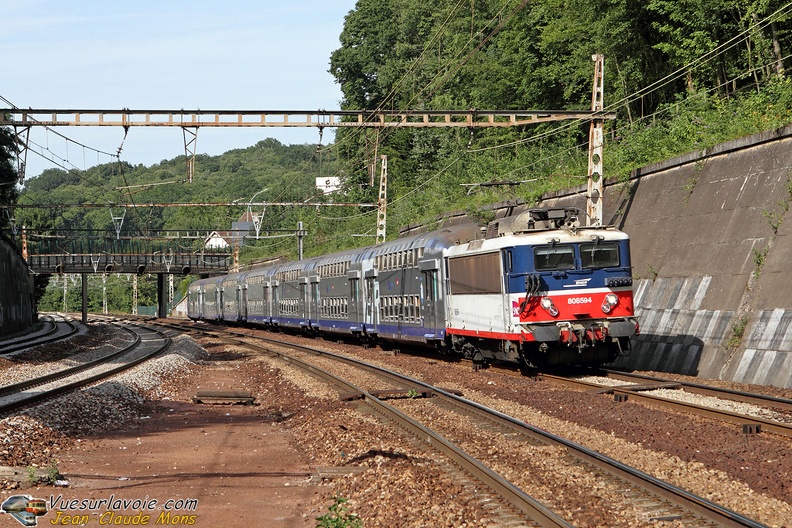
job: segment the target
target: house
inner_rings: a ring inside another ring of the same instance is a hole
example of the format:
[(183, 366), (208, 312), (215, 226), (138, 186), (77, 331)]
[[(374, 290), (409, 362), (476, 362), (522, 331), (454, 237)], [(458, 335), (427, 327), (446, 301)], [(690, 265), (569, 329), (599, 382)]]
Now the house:
[(250, 213), (245, 213), (240, 217), (238, 221), (232, 223), (232, 230), (224, 231), (214, 231), (205, 239), (204, 246), (207, 249), (219, 249), (221, 250), (240, 247), (244, 245), (244, 241), (254, 227), (253, 215)]
[(228, 236), (230, 232), (225, 232), (213, 231), (206, 239), (204, 245), (205, 249), (227, 249), (231, 247), (233, 242), (232, 238)]

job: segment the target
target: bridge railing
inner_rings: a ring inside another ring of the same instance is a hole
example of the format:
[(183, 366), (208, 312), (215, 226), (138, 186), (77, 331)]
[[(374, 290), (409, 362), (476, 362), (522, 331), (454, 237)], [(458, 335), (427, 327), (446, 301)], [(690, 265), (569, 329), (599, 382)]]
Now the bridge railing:
[(233, 255), (229, 253), (212, 253), (198, 254), (188, 253), (164, 254), (38, 254), (28, 255), (27, 262), (32, 271), (39, 274), (80, 273), (136, 273), (191, 274), (216, 273), (228, 271), (233, 266)]

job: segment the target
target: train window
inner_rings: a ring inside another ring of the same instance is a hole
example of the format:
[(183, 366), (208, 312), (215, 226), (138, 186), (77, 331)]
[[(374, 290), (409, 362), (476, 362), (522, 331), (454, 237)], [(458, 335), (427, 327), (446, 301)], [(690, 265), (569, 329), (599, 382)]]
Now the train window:
[(500, 253), (487, 253), (479, 255), (453, 258), (448, 260), (450, 283), (450, 290), (452, 294), (475, 294), (500, 293), (502, 288)]
[(574, 247), (570, 245), (555, 245), (553, 246), (536, 247), (534, 253), (534, 263), (536, 271), (546, 271), (574, 269)]
[(583, 268), (594, 268), (615, 267), (619, 267), (619, 251), (618, 244), (614, 242), (608, 243), (604, 242), (598, 243), (584, 243), (580, 244), (580, 249), (581, 263)]

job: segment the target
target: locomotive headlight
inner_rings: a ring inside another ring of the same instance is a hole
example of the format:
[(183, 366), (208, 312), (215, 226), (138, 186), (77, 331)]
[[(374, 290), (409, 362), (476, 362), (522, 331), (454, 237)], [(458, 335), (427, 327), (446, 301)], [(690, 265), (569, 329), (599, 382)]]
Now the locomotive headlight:
[(552, 301), (549, 297), (542, 297), (540, 304), (544, 310), (548, 312), (551, 316), (556, 317), (559, 313), (559, 311)]
[(617, 295), (613, 293), (608, 293), (605, 297), (604, 301), (601, 307), (602, 311), (607, 314), (611, 312), (616, 305), (618, 304), (619, 300)]

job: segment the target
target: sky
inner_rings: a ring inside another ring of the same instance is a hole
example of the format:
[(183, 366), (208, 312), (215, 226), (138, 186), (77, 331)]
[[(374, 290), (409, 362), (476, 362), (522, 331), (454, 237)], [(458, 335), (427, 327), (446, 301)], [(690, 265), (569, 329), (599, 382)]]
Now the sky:
[[(346, 14), (355, 7), (355, 0), (230, 0), (223, 2), (203, 0), (136, 0), (132, 2), (85, 0), (70, 2), (55, 0), (0, 0), (0, 18), (3, 22), (0, 45), (6, 59), (0, 81), (0, 95), (18, 108), (48, 109), (243, 110), (339, 110), (342, 94), (329, 71), (329, 55), (340, 46), (339, 38)], [(74, 141), (70, 142), (41, 127), (31, 127), (26, 176), (32, 177), (49, 168), (86, 168), (115, 159), (96, 150), (114, 155), (123, 144), (121, 158), (133, 164), (152, 165), (184, 154), (184, 138), (180, 127), (131, 127), (125, 140), (123, 127), (59, 127), (54, 130)], [(202, 128), (198, 131), (196, 152), (212, 155), (250, 146), (265, 138), (274, 138), (285, 144), (319, 143), (318, 128)], [(323, 145), (333, 141), (335, 130), (326, 128), (321, 139)], [(56, 160), (57, 164), (45, 159), (39, 153)], [(9, 106), (0, 99), (0, 109)]]

